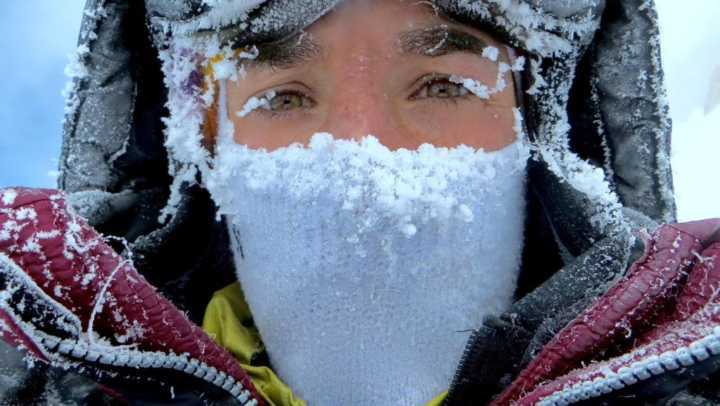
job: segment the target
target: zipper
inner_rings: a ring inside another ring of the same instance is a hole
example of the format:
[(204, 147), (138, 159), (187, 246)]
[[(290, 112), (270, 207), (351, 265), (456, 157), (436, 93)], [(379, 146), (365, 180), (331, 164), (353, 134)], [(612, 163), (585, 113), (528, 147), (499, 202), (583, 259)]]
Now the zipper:
[[(720, 358), (720, 327), (715, 327), (711, 333), (700, 339), (694, 341), (688, 345), (664, 352), (658, 355), (652, 355), (617, 369), (604, 372), (599, 376), (578, 381), (563, 388), (538, 399), (535, 404), (539, 406), (564, 406), (605, 396), (650, 379), (673, 372), (683, 373), (682, 371), (706, 361), (712, 361)], [(692, 375), (692, 371), (688, 370), (686, 372)]]
[(466, 368), (467, 368), (468, 360), (478, 351), (476, 349), (479, 338), (480, 329), (475, 329), (471, 335), (461, 357), (452, 380), (446, 397), (443, 406), (451, 406), (456, 404), (457, 390), (458, 385), (462, 382), (463, 378), (467, 373)]

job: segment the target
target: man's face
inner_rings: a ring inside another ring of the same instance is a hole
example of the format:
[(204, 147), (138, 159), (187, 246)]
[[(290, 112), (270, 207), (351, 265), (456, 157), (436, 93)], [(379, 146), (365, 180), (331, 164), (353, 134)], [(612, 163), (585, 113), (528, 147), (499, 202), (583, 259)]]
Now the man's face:
[[(363, 404), (406, 405), (423, 404), (448, 387), (468, 337), (457, 333), (481, 324), (484, 316), (501, 314), (511, 302), (519, 271), (523, 244), (527, 150), (515, 130), (515, 98), (506, 49), (487, 35), (437, 16), (426, 2), (411, 0), (348, 0), (296, 37), (277, 43), (259, 45), (259, 55), (254, 61), (242, 60), (247, 76), (218, 83), (218, 100), (227, 100), (219, 109), (219, 140), (211, 169), (205, 181), (221, 213), (226, 217), (239, 280), (276, 372), (308, 404)], [(225, 113), (233, 122), (235, 143), (227, 139)], [(226, 76), (228, 64), (223, 65), (218, 76)], [(318, 370), (328, 372), (322, 375), (306, 373)]]
[[(228, 111), (235, 128), (235, 142), (254, 148), (276, 149), (298, 142), (306, 145), (313, 133), (328, 132), (338, 138), (359, 139), (371, 133), (390, 149), (404, 148), (415, 149), (424, 142), (440, 147), (452, 147), (462, 144), (491, 151), (503, 148), (515, 140), (513, 109), (516, 105), (511, 73), (505, 73), (508, 86), (488, 99), (478, 97), (456, 82), (458, 77), (472, 79), (493, 87), (498, 78), (499, 62), (509, 63), (506, 48), (488, 35), (440, 16), (425, 2), (404, 0), (348, 0), (295, 38), (259, 46), (260, 56), (254, 61), (242, 60), (248, 73), (245, 77), (228, 84), (227, 95)], [(242, 115), (236, 114), (244, 109), (253, 97), (267, 99), (267, 105)], [(489, 45), (501, 51), (497, 62), (481, 56)]]

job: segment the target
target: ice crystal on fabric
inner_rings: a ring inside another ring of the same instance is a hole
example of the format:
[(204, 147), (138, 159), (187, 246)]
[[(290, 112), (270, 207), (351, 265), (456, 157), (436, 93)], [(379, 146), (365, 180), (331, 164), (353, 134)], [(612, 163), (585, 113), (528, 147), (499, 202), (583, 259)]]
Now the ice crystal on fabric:
[(4, 205), (12, 205), (17, 197), (17, 191), (13, 189), (7, 189), (2, 192), (0, 199)]

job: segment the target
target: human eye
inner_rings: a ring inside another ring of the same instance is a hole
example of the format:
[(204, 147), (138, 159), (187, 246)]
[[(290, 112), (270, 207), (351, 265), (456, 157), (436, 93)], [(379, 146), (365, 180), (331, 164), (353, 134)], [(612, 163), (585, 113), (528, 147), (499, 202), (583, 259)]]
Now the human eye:
[(467, 97), (471, 93), (463, 84), (452, 81), (450, 76), (444, 75), (433, 74), (424, 77), (419, 80), (415, 90), (410, 97), (411, 100), (421, 100), (430, 99), (452, 101), (458, 101), (455, 99)]
[(305, 111), (314, 107), (316, 103), (312, 98), (302, 91), (294, 89), (273, 89), (264, 92), (258, 96), (254, 96), (247, 100), (242, 109), (236, 113), (238, 117), (243, 118), (254, 112), (268, 116), (273, 118)]
[(286, 113), (295, 110), (312, 108), (315, 104), (314, 100), (313, 100), (302, 92), (294, 90), (281, 90), (279, 91), (275, 91), (272, 96), (267, 98), (267, 105), (266, 110), (275, 113)]

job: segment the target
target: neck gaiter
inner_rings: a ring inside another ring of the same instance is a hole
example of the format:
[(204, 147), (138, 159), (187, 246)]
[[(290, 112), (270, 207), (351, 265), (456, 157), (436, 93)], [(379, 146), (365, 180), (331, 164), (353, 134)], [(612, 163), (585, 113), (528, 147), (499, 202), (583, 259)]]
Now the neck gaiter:
[(360, 141), (336, 140), (327, 134), (315, 134), (307, 148), (298, 144), (270, 152), (227, 142), (219, 144), (213, 172), (205, 182), (227, 221), (235, 255), (237, 275), (276, 373), (303, 399), (312, 405), (421, 405), (447, 389), (472, 328), (477, 328), (485, 315), (499, 314), (510, 304), (516, 285), (522, 250), (525, 209), (526, 146), (519, 140), (499, 151), (489, 153), (463, 146), (450, 149), (423, 145), (417, 151), (387, 149), (371, 136)]

